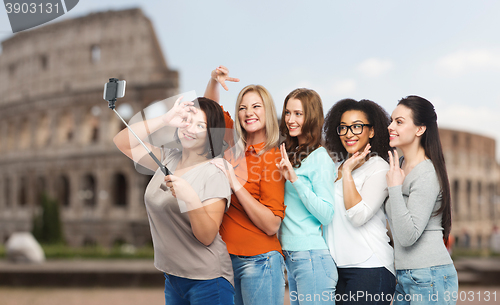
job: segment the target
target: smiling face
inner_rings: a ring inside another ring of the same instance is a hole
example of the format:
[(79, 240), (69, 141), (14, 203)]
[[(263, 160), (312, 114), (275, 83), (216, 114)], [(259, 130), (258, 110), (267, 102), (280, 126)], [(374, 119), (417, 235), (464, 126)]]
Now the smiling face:
[(297, 137), (299, 144), (303, 144), (304, 140), (302, 136), (302, 128), (305, 120), (304, 116), (304, 112), (302, 103), (299, 99), (291, 98), (287, 103), (285, 110), (285, 122), (288, 129), (291, 137)]
[(177, 134), (180, 141), (182, 145), (183, 149), (195, 150), (196, 151), (198, 150), (203, 151), (205, 143), (207, 139), (207, 121), (205, 113), (199, 108), (196, 114), (192, 114), (190, 123), (187, 127), (183, 128), (178, 128)]
[(250, 91), (244, 95), (238, 108), (238, 116), (241, 126), (246, 132), (250, 134), (255, 133), (265, 133), (265, 113), (264, 104), (262, 98), (256, 92)]
[[(364, 126), (362, 133), (358, 135), (354, 135), (350, 129), (348, 129), (347, 134), (339, 136), (343, 146), (349, 154), (353, 154), (357, 151), (362, 152), (367, 144), (369, 143), (370, 138), (373, 138), (374, 134), (374, 128), (372, 127)], [(361, 111), (357, 110), (350, 110), (342, 113), (341, 119), (340, 126), (350, 126), (360, 124), (370, 124), (365, 113)]]
[(400, 148), (413, 145), (419, 145), (420, 140), (420, 136), (425, 132), (425, 126), (416, 126), (413, 121), (413, 117), (411, 109), (407, 107), (402, 105), (398, 105), (392, 114), (391, 119), (391, 123), (388, 127), (390, 142), (390, 147), (396, 147)]

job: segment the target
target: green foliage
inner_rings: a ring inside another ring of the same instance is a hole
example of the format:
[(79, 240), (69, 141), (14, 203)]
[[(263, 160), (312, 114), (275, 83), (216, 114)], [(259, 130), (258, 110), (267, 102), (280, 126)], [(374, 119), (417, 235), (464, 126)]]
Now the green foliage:
[(122, 249), (122, 247), (105, 248), (100, 246), (71, 247), (59, 244), (51, 244), (53, 245), (41, 244), (47, 258), (69, 259), (73, 258), (104, 259), (113, 259), (117, 258), (122, 259), (132, 259), (153, 258), (154, 254), (154, 249), (150, 246), (139, 248), (133, 253), (128, 253)]
[(63, 243), (63, 239), (62, 228), (59, 211), (59, 205), (57, 201), (50, 198), (45, 194), (43, 193), (41, 203), (41, 213), (35, 216), (33, 220), (33, 234), (36, 239), (41, 243), (48, 244), (58, 244)]

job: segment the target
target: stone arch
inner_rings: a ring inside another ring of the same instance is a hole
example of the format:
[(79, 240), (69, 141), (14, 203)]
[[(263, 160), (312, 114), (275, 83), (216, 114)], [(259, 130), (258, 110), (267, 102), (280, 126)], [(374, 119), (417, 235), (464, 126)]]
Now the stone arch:
[(6, 150), (9, 151), (11, 151), (15, 149), (15, 148), (16, 140), (15, 142), (16, 133), (15, 124), (14, 124), (11, 122), (10, 121), (7, 125), (7, 146)]
[(18, 205), (21, 206), (26, 206), (27, 204), (28, 199), (27, 188), (27, 178), (23, 176), (24, 177), (19, 178), (18, 193)]
[(36, 194), (35, 203), (37, 206), (41, 206), (42, 198), (43, 194), (46, 193), (47, 186), (46, 181), (47, 180), (43, 177), (41, 176), (37, 178), (36, 183), (36, 191), (35, 196)]
[(87, 174), (83, 177), (80, 190), (80, 197), (86, 206), (89, 206), (93, 207), (95, 206), (97, 201), (96, 186), (96, 180), (92, 174)]
[(99, 141), (100, 134), (99, 129), (99, 119), (100, 111), (98, 106), (94, 106), (86, 111), (86, 112), (82, 126), (82, 140), (84, 144), (95, 143)]
[(116, 206), (122, 207), (126, 207), (128, 202), (127, 200), (128, 198), (128, 192), (127, 181), (126, 176), (121, 173), (115, 173), (113, 178), (113, 182), (112, 186), (113, 190), (113, 204)]
[(19, 141), (19, 149), (22, 150), (28, 149), (30, 146), (30, 123), (28, 119), (24, 118), (21, 122), (20, 128)]
[(452, 206), (454, 210), (454, 215), (459, 218), (460, 218), (460, 211), (459, 204), (460, 192), (459, 194), (460, 188), (460, 183), (458, 179), (456, 179), (453, 181), (452, 188), (452, 196), (453, 204)]
[(46, 146), (48, 144), (50, 136), (50, 122), (49, 118), (47, 114), (43, 114), (40, 118), (37, 128), (36, 143), (37, 147), (41, 148)]
[(66, 175), (62, 175), (57, 178), (56, 191), (56, 196), (59, 203), (61, 205), (65, 207), (69, 207), (70, 203), (71, 193), (70, 189), (70, 185), (68, 177)]
[(74, 135), (74, 117), (71, 113), (67, 112), (64, 112), (59, 119), (58, 136), (58, 142), (60, 143), (64, 143), (69, 142), (73, 139)]
[(4, 179), (3, 184), (4, 206), (8, 207), (11, 206), (12, 206), (11, 201), (11, 182), (10, 177), (6, 176)]

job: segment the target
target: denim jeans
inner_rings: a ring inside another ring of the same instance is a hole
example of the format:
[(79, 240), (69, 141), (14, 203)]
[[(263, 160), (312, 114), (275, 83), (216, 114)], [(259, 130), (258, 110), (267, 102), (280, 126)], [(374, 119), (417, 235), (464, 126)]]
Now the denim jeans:
[(383, 304), (390, 305), (396, 284), (395, 276), (388, 270), (384, 267), (376, 267), (374, 268), (338, 268), (339, 278), (337, 286), (337, 293), (336, 297), (337, 305), (366, 304), (374, 305), (378, 304), (382, 305)]
[(276, 251), (271, 251), (263, 254), (252, 256), (246, 256), (230, 255), (232, 262), (235, 280), (235, 305), (282, 305), (284, 302), (285, 282), (284, 273), (284, 260), (282, 255)]
[(196, 280), (174, 276), (165, 273), (165, 305), (202, 305), (206, 304), (229, 305), (234, 305), (234, 289), (231, 283), (224, 278), (221, 277), (208, 280)]
[(458, 289), (458, 279), (456, 270), (453, 264), (450, 264), (418, 269), (397, 270), (397, 278), (398, 282), (396, 287), (396, 291), (394, 295), (394, 305), (439, 304), (451, 305), (456, 304)]
[(337, 268), (329, 250), (290, 251), (284, 250), (288, 279), (290, 298), (291, 305), (314, 304), (335, 304), (335, 291), (338, 279)]

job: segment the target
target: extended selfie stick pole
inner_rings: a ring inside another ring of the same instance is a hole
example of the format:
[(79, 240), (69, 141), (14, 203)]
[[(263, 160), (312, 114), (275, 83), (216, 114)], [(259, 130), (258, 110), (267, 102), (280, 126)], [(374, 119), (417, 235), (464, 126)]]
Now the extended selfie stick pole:
[[(115, 104), (117, 97), (119, 97), (123, 97), (124, 93), (124, 84), (123, 87), (123, 93), (119, 96), (118, 93), (118, 87), (116, 84), (119, 80), (115, 78), (111, 78), (110, 81), (106, 84), (104, 94), (104, 99), (108, 101), (108, 107), (113, 110), (129, 130), (146, 150), (151, 157), (160, 168), (164, 175), (173, 175), (166, 166), (164, 166), (152, 152), (136, 134), (132, 129), (120, 115), (115, 108)], [(115, 92), (111, 92), (115, 90)]]

